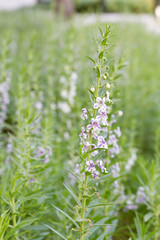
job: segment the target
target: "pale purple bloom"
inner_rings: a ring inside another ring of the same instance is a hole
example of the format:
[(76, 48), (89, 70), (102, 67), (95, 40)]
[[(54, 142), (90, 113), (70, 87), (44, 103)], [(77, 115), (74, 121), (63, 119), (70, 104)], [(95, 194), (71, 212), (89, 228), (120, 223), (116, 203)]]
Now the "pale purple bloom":
[(126, 212), (128, 210), (136, 210), (138, 207), (138, 205), (134, 204), (132, 200), (127, 200), (126, 204), (127, 203), (127, 205), (125, 207), (124, 211)]
[(13, 147), (12, 143), (8, 143), (7, 146), (7, 152), (10, 153), (13, 151)]
[(83, 107), (82, 112), (81, 118), (84, 120), (88, 118), (87, 113), (87, 111), (85, 107), (84, 109)]
[(115, 178), (119, 177), (120, 168), (118, 163), (116, 163), (112, 166), (112, 170), (113, 178)]
[(115, 115), (113, 114), (112, 113), (111, 118), (110, 124), (111, 126), (115, 123), (116, 123)]
[(97, 97), (96, 102), (95, 104), (94, 102), (94, 109), (97, 109), (101, 107), (106, 108), (105, 102), (105, 98), (102, 99), (101, 97)]
[(10, 86), (9, 82), (10, 80), (9, 78), (9, 81), (7, 80), (1, 83), (0, 84), (0, 124), (3, 124), (7, 117), (7, 106), (10, 102), (9, 92)]
[(86, 164), (88, 167), (87, 166), (87, 171), (92, 172), (95, 170), (95, 165), (93, 161), (94, 160), (89, 160), (91, 161), (87, 161)]
[(106, 113), (106, 109), (102, 108), (101, 108), (98, 110), (99, 114), (96, 118), (96, 119), (104, 125), (108, 125), (108, 120), (107, 122), (108, 117)]
[[(98, 154), (98, 150), (93, 150), (95, 151), (91, 152), (91, 155), (94, 156)], [(93, 143), (91, 146), (91, 150), (95, 149), (96, 147)]]
[(108, 173), (108, 172), (104, 166), (103, 162), (101, 161), (103, 160), (97, 160), (96, 162), (100, 168), (102, 172)]
[(117, 180), (115, 181), (114, 182), (114, 186), (115, 188), (119, 188), (119, 184)]
[(108, 149), (108, 146), (104, 138), (105, 137), (99, 136), (98, 139), (98, 148), (103, 148)]
[(50, 156), (52, 156), (52, 150), (50, 146), (47, 146), (46, 148), (46, 152), (47, 152), (45, 156), (43, 161), (44, 163), (48, 163), (50, 160)]
[[(98, 139), (98, 136), (97, 131), (93, 130), (92, 132), (92, 136), (94, 139)], [(99, 132), (98, 131), (98, 133), (99, 133)]]
[(50, 161), (49, 156), (49, 154), (46, 154), (43, 161), (44, 163), (48, 163)]
[(29, 181), (29, 183), (34, 183), (35, 181), (34, 177), (33, 179), (32, 177)]
[(35, 108), (36, 108), (38, 112), (42, 112), (41, 111), (43, 107), (43, 104), (39, 101), (35, 103)]
[(92, 171), (92, 177), (93, 175), (94, 179), (99, 179), (99, 172), (98, 171), (94, 171), (93, 173)]
[(116, 144), (111, 148), (109, 150), (109, 155), (113, 158), (116, 156), (114, 155), (118, 155), (120, 152), (119, 146)]
[(52, 156), (52, 148), (49, 146), (46, 147), (46, 148), (48, 152), (49, 156)]
[(37, 158), (42, 158), (43, 156), (43, 161), (44, 163), (48, 163), (50, 159), (49, 160), (50, 156), (52, 156), (52, 150), (50, 146), (46, 146), (45, 150), (44, 148), (39, 146), (35, 152)]
[(117, 139), (115, 135), (113, 134), (109, 136), (108, 144), (111, 145), (116, 145), (117, 143)]
[(87, 138), (86, 132), (84, 127), (81, 128), (81, 133), (79, 135), (81, 141), (82, 141)]
[(45, 155), (46, 152), (44, 148), (40, 147), (38, 147), (36, 151), (36, 157), (39, 158)]
[(147, 200), (149, 200), (145, 192), (145, 191), (144, 187), (139, 187), (137, 193), (136, 203), (146, 203)]
[(90, 143), (88, 141), (84, 143), (84, 145), (82, 149), (82, 153), (87, 152), (90, 145)]
[(91, 121), (92, 123), (86, 127), (89, 129), (93, 128), (95, 130), (100, 131), (101, 129), (101, 127), (97, 119), (92, 118)]
[(120, 127), (117, 127), (114, 131), (117, 136), (118, 137), (122, 136), (121, 135)]
[(127, 205), (124, 210), (124, 212), (128, 211), (129, 210), (137, 210), (138, 206), (139, 205), (133, 204), (129, 204), (131, 205)]

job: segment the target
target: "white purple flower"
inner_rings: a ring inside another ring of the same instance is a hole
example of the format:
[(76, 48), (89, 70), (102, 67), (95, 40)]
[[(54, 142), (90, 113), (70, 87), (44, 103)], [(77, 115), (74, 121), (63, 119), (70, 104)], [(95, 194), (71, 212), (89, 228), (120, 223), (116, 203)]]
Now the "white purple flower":
[(88, 118), (87, 113), (87, 111), (85, 107), (84, 109), (83, 107), (82, 112), (81, 118), (84, 120)]
[(96, 147), (95, 144), (92, 144), (91, 146), (91, 150), (93, 150), (95, 151), (93, 151), (91, 153), (92, 156), (94, 156), (98, 154), (98, 150), (94, 150)]
[(104, 166), (103, 162), (101, 161), (103, 160), (97, 160), (96, 162), (100, 168), (102, 172), (108, 173), (108, 172)]
[(52, 150), (50, 146), (46, 146), (45, 150), (44, 148), (39, 146), (35, 152), (35, 156), (38, 158), (44, 159), (43, 160), (44, 163), (48, 163), (50, 160), (50, 156), (52, 156)]
[(3, 124), (7, 117), (7, 106), (10, 102), (9, 90), (10, 88), (10, 79), (8, 78), (7, 80), (1, 83), (0, 84), (0, 124)]
[(109, 136), (108, 144), (111, 145), (116, 145), (118, 140), (117, 139), (115, 135), (113, 134)]
[(98, 120), (93, 118), (91, 120), (92, 123), (87, 126), (88, 129), (94, 128), (92, 129), (99, 132), (98, 133), (100, 132), (101, 128), (101, 127)]
[(94, 178), (95, 179), (99, 179), (99, 172), (98, 171), (94, 171), (93, 170), (92, 175)]
[(92, 172), (95, 170), (95, 165), (93, 161), (94, 160), (91, 160), (86, 162), (87, 167), (87, 171)]
[(101, 108), (98, 110), (99, 114), (96, 118), (101, 124), (102, 122), (102, 125), (108, 125), (108, 120), (107, 122), (108, 117), (106, 113), (106, 109), (105, 108)]
[(137, 192), (136, 203), (147, 203), (145, 202), (149, 200), (149, 199), (145, 192), (145, 188), (143, 187), (139, 187)]
[(39, 113), (42, 109), (43, 105), (43, 104), (39, 101), (35, 103), (35, 107)]
[(45, 155), (46, 151), (45, 149), (39, 146), (36, 151), (36, 157), (39, 158)]
[(94, 109), (95, 109), (102, 108), (100, 107), (106, 108), (105, 102), (105, 98), (102, 99), (101, 97), (97, 97), (96, 102), (95, 104), (94, 102)]
[(98, 139), (98, 148), (103, 148), (108, 149), (108, 146), (103, 136), (99, 136)]
[(116, 163), (112, 166), (112, 170), (113, 178), (115, 178), (119, 177), (120, 168), (118, 163)]
[(81, 133), (79, 135), (81, 141), (83, 142), (87, 137), (87, 135), (84, 127), (81, 128)]
[(112, 100), (110, 99), (110, 95), (109, 91), (106, 91), (106, 101), (110, 103), (112, 103)]
[(90, 143), (88, 141), (84, 143), (84, 145), (82, 149), (82, 153), (87, 152), (90, 145)]
[(120, 152), (120, 150), (118, 144), (116, 144), (111, 148), (109, 150), (109, 156), (110, 154), (111, 158), (114, 158), (116, 154), (117, 156)]
[(121, 135), (120, 127), (117, 127), (114, 131), (117, 136), (118, 137), (122, 136)]

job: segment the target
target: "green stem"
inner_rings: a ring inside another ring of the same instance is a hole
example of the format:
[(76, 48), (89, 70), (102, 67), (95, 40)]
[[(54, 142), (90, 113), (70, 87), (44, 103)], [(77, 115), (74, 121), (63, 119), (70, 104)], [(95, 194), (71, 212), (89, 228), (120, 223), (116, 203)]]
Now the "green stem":
[(152, 182), (151, 180), (150, 189), (150, 194), (151, 204), (152, 210), (156, 219), (154, 223), (154, 228), (156, 231), (154, 236), (154, 240), (158, 240), (159, 235), (157, 229), (158, 231), (158, 224), (157, 224), (159, 217), (159, 209), (157, 209), (155, 204), (154, 197), (154, 187)]
[[(83, 195), (82, 209), (82, 213), (81, 218), (84, 219), (85, 209), (86, 203), (86, 199)], [(83, 240), (84, 238), (84, 223), (82, 220), (80, 230), (81, 236), (80, 240)], [(85, 175), (85, 177), (84, 190), (83, 194), (86, 195), (87, 185), (87, 175)]]
[[(87, 175), (85, 175), (84, 190), (83, 189), (82, 204), (82, 209), (81, 216), (82, 220), (80, 228), (80, 232), (81, 236), (80, 240), (84, 240), (84, 234), (85, 222), (83, 221), (84, 219), (86, 204), (86, 197), (85, 197), (87, 190)], [(95, 103), (98, 96), (99, 87), (100, 77), (97, 77), (97, 83), (95, 97)], [(92, 136), (93, 134), (91, 133), (89, 141), (90, 145), (90, 147), (89, 151), (90, 153), (92, 141)], [(99, 71), (101, 68), (101, 60), (100, 58), (98, 63)], [(93, 118), (95, 118), (96, 112), (96, 110), (94, 110), (93, 114)], [(87, 161), (91, 160), (90, 159), (90, 154), (89, 152), (88, 154)], [(101, 50), (102, 52), (102, 47)]]
[[(158, 220), (159, 219), (159, 210), (158, 209), (155, 209), (154, 215), (155, 214), (155, 218), (157, 219), (155, 220), (155, 230), (157, 231), (155, 232), (155, 237), (154, 237), (154, 240), (158, 240), (159, 239), (159, 234), (158, 234), (158, 225), (159, 225)], [(157, 223), (158, 223), (158, 224)]]
[[(13, 219), (12, 217), (13, 221), (13, 225), (15, 228), (17, 224), (16, 221), (16, 217), (15, 213), (16, 211), (15, 204), (15, 200), (16, 199), (12, 198), (12, 207)], [(17, 239), (18, 235), (17, 237), (17, 233), (16, 231), (14, 235), (15, 239)]]
[(26, 119), (26, 140), (27, 154), (27, 164), (26, 175), (27, 179), (29, 175), (29, 166), (30, 168), (29, 163), (30, 150), (29, 141), (29, 133), (28, 122)]

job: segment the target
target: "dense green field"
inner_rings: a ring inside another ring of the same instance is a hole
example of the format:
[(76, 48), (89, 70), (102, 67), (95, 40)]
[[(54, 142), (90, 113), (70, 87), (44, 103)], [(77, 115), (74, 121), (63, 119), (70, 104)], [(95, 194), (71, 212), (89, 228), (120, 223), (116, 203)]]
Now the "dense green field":
[[(54, 16), (52, 12), (35, 9), (23, 10), (7, 13), (0, 13), (0, 126), (0, 193), (1, 199), (0, 240), (14, 239), (19, 240), (23, 239), (46, 240), (54, 239), (125, 240), (156, 240), (160, 239), (159, 222), (160, 209), (159, 202), (160, 180), (159, 176), (160, 152), (160, 66), (160, 43), (159, 36), (146, 30), (141, 24), (122, 23), (112, 24), (109, 45), (107, 56), (111, 61), (107, 62), (109, 77), (107, 81), (114, 84), (110, 91), (113, 102), (113, 114), (119, 113), (116, 126), (120, 126), (122, 135), (119, 140), (120, 153), (111, 160), (106, 163), (108, 173), (95, 180), (89, 174), (88, 178), (89, 194), (85, 195), (83, 162), (88, 156), (81, 154), (82, 148), (80, 144), (79, 135), (84, 124), (81, 115), (82, 108), (87, 108), (88, 116), (94, 96), (94, 89), (97, 79), (106, 78), (93, 69), (94, 64), (86, 56), (96, 60), (98, 55), (96, 41), (100, 42), (102, 37), (98, 27), (105, 31), (106, 25), (98, 22), (94, 25), (84, 26), (80, 23), (76, 25), (74, 19), (69, 21)], [(89, 235), (80, 238), (79, 225), (81, 229), (85, 226)], [(82, 220), (84, 197), (86, 200), (85, 221)], [(101, 55), (99, 58), (98, 68), (100, 68)], [(109, 121), (113, 116), (109, 113)], [(98, 92), (103, 94), (103, 89)]]

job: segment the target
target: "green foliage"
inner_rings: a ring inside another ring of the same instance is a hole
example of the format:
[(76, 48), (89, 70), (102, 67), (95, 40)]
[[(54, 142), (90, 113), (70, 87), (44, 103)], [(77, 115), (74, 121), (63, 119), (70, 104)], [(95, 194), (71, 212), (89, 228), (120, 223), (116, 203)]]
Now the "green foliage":
[(106, 0), (106, 4), (108, 9), (108, 11), (113, 12), (130, 12), (141, 13), (143, 12), (148, 13), (153, 11), (154, 5), (154, 1), (150, 0), (118, 0)]
[[(107, 12), (125, 12), (144, 13), (149, 13), (153, 12), (154, 6), (154, 1), (152, 0), (104, 0), (104, 2)], [(98, 0), (75, 0), (76, 7), (78, 11), (87, 11), (85, 10), (91, 11), (89, 10), (101, 11), (103, 7), (102, 6), (102, 1)]]
[[(79, 227), (83, 222), (86, 227), (85, 231), (90, 233), (84, 240), (119, 239), (145, 239), (156, 240), (160, 239), (159, 224), (160, 213), (159, 204), (159, 194), (160, 128), (159, 91), (160, 87), (159, 50), (159, 37), (142, 26), (134, 24), (113, 24), (112, 37), (108, 40), (110, 46), (116, 45), (114, 49), (108, 47), (105, 51), (110, 51), (108, 59), (104, 59), (105, 55), (104, 51), (95, 52), (95, 47), (99, 43), (106, 47), (106, 37), (101, 41), (105, 25), (98, 23), (91, 26), (78, 26), (72, 21), (64, 21), (50, 16), (50, 11), (33, 9), (0, 14), (0, 85), (8, 80), (9, 86), (7, 93), (10, 101), (6, 105), (6, 116), (0, 125), (0, 240), (19, 240), (40, 240), (79, 239)], [(119, 176), (113, 179), (111, 170), (115, 162), (107, 163), (109, 173), (96, 180), (87, 175), (89, 191), (82, 195), (83, 191), (83, 179), (76, 170), (76, 163), (85, 161), (86, 155), (82, 155), (79, 148), (80, 116), (82, 107), (86, 106), (89, 116), (91, 116), (89, 100), (95, 101), (94, 89), (96, 78), (103, 76), (104, 80), (100, 86), (100, 92), (103, 93), (106, 78), (117, 85), (112, 88), (116, 107), (112, 108), (115, 114), (120, 108), (124, 113), (123, 117), (119, 119), (122, 135), (120, 142), (121, 152), (119, 159), (120, 171)], [(140, 7), (141, 1), (127, 1), (127, 11), (150, 11), (146, 2)], [(147, 198), (143, 203), (136, 203), (138, 187), (143, 187)], [(94, 73), (90, 70), (96, 62), (97, 58), (103, 61), (103, 67), (107, 69), (108, 75), (103, 75), (100, 68), (96, 65)], [(86, 210), (83, 219), (80, 215), (82, 197), (86, 199)], [(118, 0), (108, 1), (108, 8), (118, 11), (117, 6)], [(128, 162), (136, 153), (136, 159), (130, 170), (125, 169)], [(0, 119), (5, 108), (0, 94)], [(138, 206), (136, 210), (129, 210), (127, 201)], [(76, 86), (76, 93), (72, 100), (68, 97), (74, 90), (72, 85)], [(115, 192), (115, 180), (119, 183), (119, 192)], [(127, 199), (122, 201), (122, 191)], [(92, 42), (92, 35), (96, 40)], [(127, 58), (122, 60), (121, 55)], [(99, 31), (96, 25), (100, 26)]]

